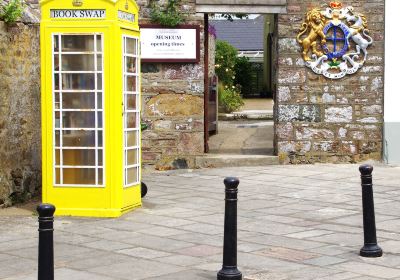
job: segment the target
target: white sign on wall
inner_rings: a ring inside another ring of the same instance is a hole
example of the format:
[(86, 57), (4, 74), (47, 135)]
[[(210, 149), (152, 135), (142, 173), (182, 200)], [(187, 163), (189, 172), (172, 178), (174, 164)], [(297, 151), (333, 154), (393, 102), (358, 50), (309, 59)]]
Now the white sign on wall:
[(118, 13), (118, 18), (122, 20), (130, 21), (131, 22), (135, 22), (135, 15), (133, 14), (122, 11), (119, 10)]
[(175, 28), (149, 27), (145, 26), (141, 26), (141, 57), (143, 61), (154, 62), (199, 62), (199, 30), (197, 26), (187, 26)]
[(106, 19), (106, 10), (100, 9), (51, 9), (50, 12), (50, 17), (53, 18), (59, 18), (66, 19), (79, 18), (83, 19), (90, 18)]

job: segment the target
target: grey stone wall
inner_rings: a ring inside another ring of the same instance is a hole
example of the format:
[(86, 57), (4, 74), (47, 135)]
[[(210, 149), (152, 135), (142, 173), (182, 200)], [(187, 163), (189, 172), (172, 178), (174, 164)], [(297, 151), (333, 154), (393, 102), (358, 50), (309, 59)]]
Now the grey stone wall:
[(321, 1), (302, 1), (288, 0), (288, 14), (281, 14), (278, 18), (278, 41), (277, 100), (276, 104), (277, 116), (276, 134), (278, 153), (282, 163), (345, 162), (355, 162), (370, 159), (380, 160), (382, 149), (383, 99), (384, 27), (384, 0), (367, 0), (347, 1), (343, 2), (344, 6), (352, 5), (356, 12), (362, 13), (367, 16), (369, 32), (375, 42), (368, 49), (369, 56), (364, 66), (357, 73), (338, 80), (332, 80), (316, 74), (304, 66), (304, 62), (301, 57), (301, 48), (295, 39), (298, 33), (306, 12), (314, 7), (321, 7)]
[(41, 123), (40, 106), (40, 63), (39, 40), (39, 27), (35, 25), (30, 25), (19, 23), (12, 26), (7, 26), (0, 20), (0, 150), (0, 206), (8, 206), (15, 202), (24, 200), (39, 192), (41, 184), (41, 136), (40, 127)]
[[(203, 153), (204, 147), (204, 52), (201, 48), (201, 62), (188, 64), (180, 63), (142, 63), (142, 121), (146, 122), (149, 128), (142, 133), (142, 160), (146, 167), (153, 167), (159, 170), (165, 170), (179, 168), (193, 168), (195, 164), (194, 157)], [(181, 1), (181, 10), (185, 15), (185, 24), (200, 25), (201, 34), (200, 49), (204, 44), (204, 15), (195, 13), (195, 1), (188, 1)], [(149, 23), (149, 14), (148, 1), (144, 0), (136, 2), (141, 6), (141, 24)], [(167, 1), (160, 1), (160, 6)]]

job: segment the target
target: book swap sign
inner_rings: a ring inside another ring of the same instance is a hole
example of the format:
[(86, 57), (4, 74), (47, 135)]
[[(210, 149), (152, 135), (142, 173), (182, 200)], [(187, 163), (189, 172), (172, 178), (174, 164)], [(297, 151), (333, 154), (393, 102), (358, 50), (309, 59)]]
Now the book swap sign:
[(100, 9), (51, 9), (50, 12), (50, 16), (51, 18), (66, 19), (105, 19), (106, 17), (106, 10)]
[(200, 42), (199, 26), (180, 26), (176, 28), (166, 28), (158, 26), (149, 25), (145, 25), (141, 27), (141, 57), (143, 62), (185, 62), (194, 63), (199, 62), (200, 57), (199, 40)]

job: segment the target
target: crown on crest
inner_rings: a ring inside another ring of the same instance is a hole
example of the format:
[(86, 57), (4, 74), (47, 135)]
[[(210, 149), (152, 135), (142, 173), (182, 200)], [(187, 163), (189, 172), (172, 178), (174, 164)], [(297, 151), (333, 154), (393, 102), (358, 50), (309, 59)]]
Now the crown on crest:
[(340, 2), (336, 2), (336, 1), (334, 2), (330, 2), (329, 6), (333, 9), (341, 9), (342, 7), (342, 3)]

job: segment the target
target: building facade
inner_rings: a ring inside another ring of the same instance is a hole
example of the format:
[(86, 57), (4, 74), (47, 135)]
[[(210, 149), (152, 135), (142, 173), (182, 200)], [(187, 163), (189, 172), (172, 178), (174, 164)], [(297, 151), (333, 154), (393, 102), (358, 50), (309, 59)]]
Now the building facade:
[[(397, 134), (395, 126), (387, 126), (384, 140), (384, 116), (394, 116), (389, 122), (396, 123), (397, 110), (395, 106), (396, 84), (393, 72), (387, 77), (391, 78), (390, 92), (386, 91), (389, 102), (384, 112), (385, 0), (367, 0), (341, 1), (342, 8), (352, 7), (352, 13), (363, 14), (367, 20), (368, 33), (374, 43), (368, 46), (368, 57), (358, 71), (338, 79), (329, 78), (317, 73), (307, 66), (302, 55), (303, 45), (296, 39), (309, 11), (315, 8), (325, 11), (330, 5), (329, 1), (260, 0), (242, 1), (224, 0), (181, 0), (178, 7), (185, 16), (185, 25), (200, 25), (200, 60), (196, 63), (153, 63), (147, 62), (142, 64), (142, 119), (149, 127), (142, 133), (142, 163), (147, 167), (162, 170), (196, 167), (196, 157), (203, 156), (207, 148), (206, 122), (208, 77), (212, 70), (212, 51), (208, 29), (207, 13), (257, 13), (274, 15), (277, 23), (274, 32), (272, 72), (275, 78), (274, 95), (275, 141), (276, 155), (283, 164), (326, 162), (357, 162), (369, 159), (382, 160), (385, 145), (389, 160), (395, 155)], [(9, 205), (12, 199), (23, 199), (37, 193), (40, 188), (40, 108), (38, 15), (37, 0), (31, 0), (23, 22), (11, 27), (0, 22), (0, 43), (2, 54), (0, 69), (1, 101), (0, 128), (0, 205)], [(150, 23), (150, 11), (149, 0), (137, 0), (140, 7), (140, 24)], [(163, 5), (168, 1), (156, 1), (156, 5)], [(396, 49), (389, 49), (390, 53), (395, 57)], [(395, 67), (391, 59), (386, 66)], [(356, 47), (352, 40), (351, 46)]]

